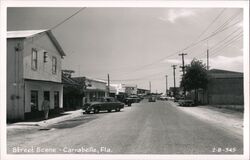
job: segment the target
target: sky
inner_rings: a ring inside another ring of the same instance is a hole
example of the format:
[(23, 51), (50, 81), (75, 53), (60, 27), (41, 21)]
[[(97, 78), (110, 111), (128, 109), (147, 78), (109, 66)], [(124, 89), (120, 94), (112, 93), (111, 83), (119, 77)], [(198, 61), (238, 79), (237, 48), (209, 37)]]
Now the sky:
[[(52, 30), (55, 36), (61, 45), (66, 54), (62, 61), (62, 69), (71, 69), (75, 71), (74, 76), (86, 76), (99, 79), (107, 79), (107, 74), (110, 74), (111, 83), (134, 84), (141, 88), (148, 89), (151, 81), (152, 92), (165, 92), (166, 88), (166, 76), (167, 74), (168, 88), (174, 85), (172, 65), (177, 65), (176, 74), (176, 85), (179, 86), (181, 74), (179, 66), (183, 65), (180, 53), (186, 53), (188, 54), (184, 57), (186, 66), (195, 58), (207, 63), (206, 54), (208, 48), (209, 50), (209, 63), (210, 69), (220, 69), (241, 72), (243, 72), (243, 47), (242, 32), (243, 28), (242, 23), (242, 9), (232, 8), (144, 8), (86, 8), (65, 22)], [(81, 8), (9, 8), (7, 12), (7, 27), (8, 31), (19, 30), (27, 30), (50, 29), (78, 11)]]

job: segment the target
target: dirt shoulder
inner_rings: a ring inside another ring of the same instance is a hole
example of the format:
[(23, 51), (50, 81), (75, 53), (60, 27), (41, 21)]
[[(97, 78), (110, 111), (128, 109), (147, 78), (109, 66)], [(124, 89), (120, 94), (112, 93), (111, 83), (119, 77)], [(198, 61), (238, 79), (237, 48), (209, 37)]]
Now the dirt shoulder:
[(243, 127), (244, 129), (243, 122), (244, 113), (242, 113), (242, 112), (224, 108), (219, 108), (212, 106), (207, 105), (205, 106), (185, 107), (180, 106), (176, 103), (172, 102), (168, 102), (170, 103), (174, 106), (178, 107), (178, 109), (182, 111), (192, 115), (202, 120), (210, 122), (217, 125), (218, 126), (230, 131), (234, 133), (240, 137), (242, 137), (243, 133)]

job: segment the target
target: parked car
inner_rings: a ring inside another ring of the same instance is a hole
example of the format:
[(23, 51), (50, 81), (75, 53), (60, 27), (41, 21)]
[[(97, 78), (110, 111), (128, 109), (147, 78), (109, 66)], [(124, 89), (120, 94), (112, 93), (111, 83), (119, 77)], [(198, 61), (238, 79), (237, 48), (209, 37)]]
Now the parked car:
[(139, 103), (141, 100), (138, 96), (134, 95), (133, 95), (129, 96), (129, 97), (125, 99), (125, 104), (129, 106), (131, 106), (132, 103)]
[(113, 110), (117, 111), (117, 112), (121, 110), (123, 107), (124, 109), (124, 104), (116, 100), (115, 98), (111, 97), (104, 97), (98, 100), (98, 101), (87, 103), (83, 106), (83, 110), (85, 110), (85, 114), (86, 113), (88, 114), (92, 112), (97, 113), (99, 113), (99, 111), (106, 111), (111, 112)]
[(148, 100), (148, 102), (156, 102), (156, 97), (152, 96), (150, 96)]
[(179, 101), (178, 99), (178, 104), (181, 106), (193, 106), (194, 105), (194, 101), (189, 99), (180, 99)]
[(162, 96), (161, 95), (160, 100), (166, 100), (167, 102), (168, 98), (166, 96)]

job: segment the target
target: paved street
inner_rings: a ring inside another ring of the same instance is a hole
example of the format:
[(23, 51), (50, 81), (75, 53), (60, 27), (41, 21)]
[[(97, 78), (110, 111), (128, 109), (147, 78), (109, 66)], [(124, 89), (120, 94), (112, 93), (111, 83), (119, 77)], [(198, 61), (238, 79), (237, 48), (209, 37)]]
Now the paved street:
[[(242, 138), (229, 131), (225, 130), (218, 125), (201, 120), (192, 115), (185, 113), (179, 109), (170, 102), (166, 101), (149, 102), (145, 101), (132, 105), (132, 107), (126, 107), (120, 112), (92, 114), (85, 114), (80, 117), (44, 128), (35, 127), (18, 133), (12, 132), (8, 132), (8, 153), (83, 153), (94, 154), (98, 153), (105, 154), (243, 154), (243, 142)], [(19, 149), (27, 149), (25, 152)]]

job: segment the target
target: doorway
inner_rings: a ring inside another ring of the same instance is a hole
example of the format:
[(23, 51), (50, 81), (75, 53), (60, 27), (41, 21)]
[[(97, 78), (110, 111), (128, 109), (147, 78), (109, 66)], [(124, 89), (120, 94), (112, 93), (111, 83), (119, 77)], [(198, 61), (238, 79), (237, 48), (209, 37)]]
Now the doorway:
[(50, 101), (50, 92), (48, 91), (44, 91), (44, 99)]

